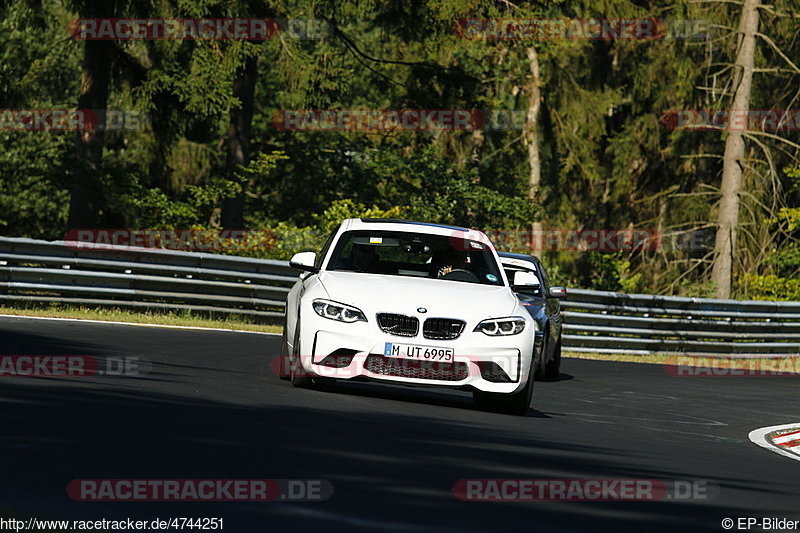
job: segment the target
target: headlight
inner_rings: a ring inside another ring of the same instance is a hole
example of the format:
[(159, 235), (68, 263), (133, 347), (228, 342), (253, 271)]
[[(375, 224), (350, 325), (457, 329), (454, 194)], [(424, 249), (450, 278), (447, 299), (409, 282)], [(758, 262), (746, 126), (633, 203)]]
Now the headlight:
[(355, 307), (327, 300), (318, 299), (313, 301), (312, 306), (314, 310), (319, 316), (330, 319), (348, 323), (360, 321), (368, 321), (362, 311)]
[(521, 333), (525, 327), (525, 320), (521, 317), (512, 317), (489, 319), (480, 322), (473, 331), (480, 332), (490, 336), (494, 336), (515, 335)]

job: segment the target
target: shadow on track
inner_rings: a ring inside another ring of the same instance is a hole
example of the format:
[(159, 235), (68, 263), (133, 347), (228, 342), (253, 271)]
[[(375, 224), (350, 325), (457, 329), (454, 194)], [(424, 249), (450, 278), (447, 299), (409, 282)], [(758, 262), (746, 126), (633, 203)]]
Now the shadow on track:
[[(50, 513), (56, 518), (203, 516), (224, 516), (227, 531), (324, 527), (340, 530), (479, 531), (510, 531), (536, 524), (538, 530), (647, 531), (713, 528), (709, 519), (732, 510), (706, 502), (702, 505), (667, 502), (514, 503), (462, 502), (452, 496), (453, 483), (465, 478), (691, 478), (691, 472), (656, 472), (630, 466), (624, 453), (586, 443), (548, 441), (512, 428), (521, 424), (538, 424), (534, 418), (505, 417), (475, 411), (475, 419), (447, 420), (439, 416), (385, 414), (369, 408), (369, 399), (389, 399), (415, 405), (424, 404), (470, 409), (464, 399), (426, 393), (386, 390), (368, 385), (348, 386), (347, 395), (297, 390), (274, 378), (260, 380), (263, 387), (275, 388), (289, 396), (301, 392), (318, 407), (291, 407), (276, 405), (244, 406), (185, 396), (116, 389), (102, 390), (53, 382), (44, 387), (4, 380), (0, 385), (0, 402), (6, 405), (0, 417), (4, 480), (0, 496), (18, 514)], [(317, 503), (172, 503), (82, 503), (69, 500), (64, 491), (69, 480), (85, 478), (326, 478), (336, 487), (333, 500)], [(715, 482), (724, 485), (729, 481), (720, 476)]]

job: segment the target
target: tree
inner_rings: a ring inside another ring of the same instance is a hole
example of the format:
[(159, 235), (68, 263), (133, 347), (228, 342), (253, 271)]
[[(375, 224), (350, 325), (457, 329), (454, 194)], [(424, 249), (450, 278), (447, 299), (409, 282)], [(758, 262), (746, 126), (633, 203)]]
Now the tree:
[[(249, 164), (251, 157), (252, 122), (255, 111), (255, 94), (259, 72), (259, 63), (263, 41), (252, 40), (245, 42), (242, 50), (243, 58), (232, 87), (234, 97), (240, 102), (230, 109), (230, 123), (226, 136), (227, 150), (225, 168), (226, 178), (237, 180), (241, 168)], [(244, 227), (245, 193), (243, 186), (242, 191), (234, 197), (225, 199), (222, 204), (221, 223), (223, 228), (239, 229)], [(249, 0), (244, 2), (241, 10), (242, 16), (265, 18), (272, 18), (276, 13), (262, 2)]]
[[(746, 69), (735, 65), (743, 51), (740, 33), (744, 1), (660, 0), (653, 2), (515, 2), (511, 0), (420, 0), (371, 4), (346, 0), (285, 0), (276, 15), (254, 12), (274, 8), (257, 0), (134, 0), (28, 0), (0, 5), (0, 95), (10, 110), (109, 106), (147, 113), (147, 128), (133, 132), (0, 132), (0, 225), (7, 234), (53, 238), (62, 234), (69, 203), (72, 225), (171, 225), (270, 229), (284, 238), (296, 230), (307, 236), (319, 233), (320, 216), (332, 205), (364, 205), (386, 212), (404, 206), (403, 216), (494, 229), (538, 229), (540, 221), (554, 228), (651, 228), (666, 236), (725, 226), (718, 246), (730, 243), (729, 251), (685, 250), (665, 246), (655, 251), (542, 253), (562, 281), (579, 286), (704, 296), (713, 294), (712, 270), (733, 256), (734, 295), (764, 294), (765, 278), (747, 278), (743, 272), (786, 279), (794, 275), (796, 234), (779, 236), (781, 215), (800, 201), (784, 168), (796, 169), (800, 147), (790, 133), (753, 128), (744, 132), (692, 131), (666, 128), (662, 119), (675, 109), (737, 109)], [(260, 43), (231, 40), (178, 40), (91, 42), (67, 40), (64, 29), (69, 20), (93, 15), (107, 17), (215, 18), (257, 16), (326, 20), (330, 31), (321, 39), (294, 39), (286, 35)], [(713, 32), (705, 39), (608, 40), (576, 39), (464, 39), (456, 30), (459, 19), (664, 18), (711, 21)], [(524, 119), (510, 127), (472, 131), (281, 131), (272, 124), (275, 109), (492, 109)], [(752, 71), (771, 73), (752, 80), (748, 105), (752, 109), (795, 109), (800, 98), (799, 40), (791, 0), (775, 0), (769, 5), (755, 4), (758, 17)], [(287, 239), (280, 254), (289, 254), (297, 240)]]
[[(739, 220), (739, 197), (742, 185), (742, 177), (745, 167), (745, 145), (744, 132), (734, 126), (727, 135), (723, 160), (722, 184), (720, 190), (721, 197), (719, 205), (712, 277), (718, 298), (730, 298), (733, 276), (733, 262), (736, 249), (736, 236)], [(760, 0), (745, 0), (742, 9), (736, 58), (734, 66), (734, 81), (735, 91), (729, 113), (730, 117), (740, 113), (746, 114), (749, 110), (756, 51), (756, 35), (758, 31)]]
[[(76, 132), (73, 178), (70, 188), (69, 214), (66, 229), (89, 228), (95, 227), (98, 222), (98, 213), (101, 208), (99, 186), (105, 136), (103, 129), (93, 129)], [(81, 89), (77, 104), (78, 110), (105, 110), (108, 106), (108, 102), (113, 42), (89, 40), (84, 44), (81, 78)]]
[[(230, 124), (228, 130), (226, 142), (227, 147), (225, 170), (228, 178), (232, 178), (238, 174), (240, 169), (249, 163), (251, 155), (250, 144), (252, 128), (252, 120), (254, 112), (254, 100), (258, 69), (258, 55), (249, 55), (240, 69), (233, 85), (233, 94), (241, 103), (230, 110)], [(244, 223), (244, 191), (233, 197), (223, 200), (221, 222), (222, 228), (241, 229)]]
[[(538, 54), (535, 46), (529, 45), (526, 50), (530, 71), (530, 79), (527, 85), (529, 102), (526, 117), (525, 133), (528, 155), (528, 161), (530, 166), (528, 184), (528, 198), (533, 203), (539, 201), (541, 178), (541, 164), (539, 130), (539, 116), (541, 105), (541, 80)], [(540, 254), (538, 246), (542, 229), (542, 223), (538, 220), (534, 220), (531, 226), (533, 237), (531, 244), (533, 253)]]

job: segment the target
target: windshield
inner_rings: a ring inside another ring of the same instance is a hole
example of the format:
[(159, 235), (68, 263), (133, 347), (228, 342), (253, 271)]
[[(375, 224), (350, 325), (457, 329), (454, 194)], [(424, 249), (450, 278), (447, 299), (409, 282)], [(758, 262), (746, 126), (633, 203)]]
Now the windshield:
[(436, 235), (406, 232), (374, 231), (351, 231), (343, 234), (332, 254), (327, 269), (332, 270), (427, 278), (493, 285), (503, 285), (502, 277), (491, 250), (486, 244), (476, 241)]

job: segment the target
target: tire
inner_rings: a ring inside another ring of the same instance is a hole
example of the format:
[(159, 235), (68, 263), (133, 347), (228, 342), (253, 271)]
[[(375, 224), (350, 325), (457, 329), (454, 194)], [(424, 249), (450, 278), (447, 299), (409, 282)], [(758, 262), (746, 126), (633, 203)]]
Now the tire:
[(279, 357), (280, 358), (278, 371), (278, 375), (281, 380), (290, 380), (290, 373), (289, 371), (291, 362), (287, 338), (287, 330), (288, 323), (285, 319), (281, 342), (281, 351)]
[(336, 383), (336, 379), (327, 377), (313, 377), (313, 386), (317, 389), (321, 391), (331, 391), (335, 389)]
[(545, 378), (550, 379), (557, 379), (560, 375), (561, 353), (561, 340), (560, 337), (554, 348), (552, 359), (545, 364), (544, 373)]
[(533, 375), (535, 380), (540, 381), (544, 379), (544, 361), (546, 358), (548, 346), (548, 340), (546, 336), (543, 339), (541, 348), (539, 351), (539, 355), (540, 356), (536, 357), (535, 347), (534, 350), (534, 370)]
[(307, 388), (312, 386), (313, 382), (312, 378), (307, 376), (302, 375), (297, 371), (301, 368), (300, 363), (300, 352), (299, 348), (300, 340), (300, 324), (299, 319), (295, 329), (293, 348), (293, 353), (290, 357), (290, 377), (292, 385), (299, 388)]
[(511, 415), (524, 416), (529, 409), (532, 398), (534, 383), (534, 372), (536, 364), (535, 360), (532, 360), (527, 382), (524, 388), (518, 392), (509, 394), (497, 393), (492, 393), (481, 391), (473, 391), (473, 399), (479, 407), (486, 408)]

